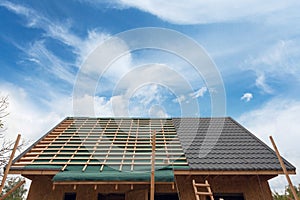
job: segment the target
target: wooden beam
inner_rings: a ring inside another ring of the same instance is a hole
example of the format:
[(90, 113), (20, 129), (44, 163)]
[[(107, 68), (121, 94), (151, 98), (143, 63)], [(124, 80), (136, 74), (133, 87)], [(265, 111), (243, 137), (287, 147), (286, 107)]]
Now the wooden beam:
[(11, 166), (12, 162), (13, 159), (19, 143), (21, 135), (19, 133), (16, 140), (16, 141), (13, 148), (12, 152), (10, 156), (10, 158), (5, 170), (3, 178), (1, 184), (0, 189), (0, 193), (1, 193), (4, 187), (7, 176)]
[(55, 175), (59, 172), (61, 171), (59, 170), (12, 170), (12, 168), (9, 172), (9, 174), (14, 174), (29, 175)]
[(297, 194), (290, 178), (288, 172), (284, 163), (277, 147), (272, 137), (273, 136), (268, 137), (270, 138), (271, 142), (276, 153), (278, 159), (280, 163), (281, 167), (282, 168), (288, 182), (290, 188), (292, 192), (295, 199), (295, 200), (299, 200), (299, 197), (298, 199)]
[(154, 129), (152, 137), (152, 148), (151, 165), (151, 177), (150, 194), (150, 200), (154, 200), (155, 190), (155, 146), (156, 142), (155, 144), (156, 136), (156, 132)]
[(17, 184), (9, 191), (1, 197), (0, 196), (0, 200), (3, 200), (16, 190), (18, 188), (25, 183), (25, 180), (21, 181)]
[[(71, 181), (56, 181), (58, 182), (53, 182), (54, 185), (88, 185), (96, 185), (94, 184), (101, 185), (117, 185), (115, 184), (122, 185), (142, 185), (140, 184), (146, 185), (151, 183), (146, 181), (142, 182), (124, 181), (111, 181), (113, 182), (105, 181)], [(173, 182), (157, 182), (154, 184), (159, 185), (171, 185), (175, 183)]]

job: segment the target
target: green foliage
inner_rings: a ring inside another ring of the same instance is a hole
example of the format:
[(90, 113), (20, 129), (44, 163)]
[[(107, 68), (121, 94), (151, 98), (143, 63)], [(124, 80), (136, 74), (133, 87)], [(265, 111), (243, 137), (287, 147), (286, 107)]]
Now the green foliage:
[[(25, 199), (25, 195), (27, 191), (27, 190), (23, 184), (12, 193), (4, 200), (21, 200)], [(18, 177), (13, 177), (8, 179), (7, 179), (6, 183), (0, 196), (2, 196), (8, 192), (16, 185), (21, 181), (22, 181), (22, 179)]]
[[(293, 196), (291, 189), (288, 187), (286, 187), (284, 194), (280, 194), (276, 192), (273, 193), (273, 199), (276, 200), (292, 200), (294, 199)], [(298, 187), (294, 186), (295, 189), (298, 197), (300, 198), (300, 185), (299, 183)]]

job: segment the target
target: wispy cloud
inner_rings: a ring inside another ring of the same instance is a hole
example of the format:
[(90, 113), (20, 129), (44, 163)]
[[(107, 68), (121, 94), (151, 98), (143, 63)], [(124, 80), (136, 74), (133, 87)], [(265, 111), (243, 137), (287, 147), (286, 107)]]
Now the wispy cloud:
[(246, 100), (244, 101), (248, 102), (253, 98), (253, 94), (251, 93), (244, 93), (242, 97), (241, 96), (241, 100)]
[(69, 46), (73, 47), (77, 47), (81, 42), (81, 39), (73, 34), (69, 31), (70, 23), (69, 24), (67, 20), (62, 23), (57, 22), (56, 23), (54, 19), (49, 19), (44, 16), (43, 15), (32, 8), (23, 5), (17, 4), (7, 1), (1, 1), (0, 6), (4, 7), (18, 15), (23, 16), (27, 21), (28, 22), (24, 25), (31, 28), (37, 28), (41, 29), (45, 32), (45, 36), (53, 38), (58, 40)]
[(28, 47), (30, 48), (23, 49), (24, 53), (25, 51), (30, 60), (38, 64), (43, 70), (44, 71), (48, 72), (48, 74), (51, 74), (67, 82), (72, 85), (73, 85), (75, 77), (75, 76), (72, 72), (71, 74), (71, 69), (73, 66), (72, 64), (62, 60), (56, 56), (46, 48), (43, 41), (37, 41)]
[(259, 73), (257, 76), (255, 83), (255, 84), (258, 88), (262, 89), (263, 92), (270, 94), (271, 94), (275, 91), (266, 83), (265, 77), (265, 74), (263, 73)]
[(114, 0), (119, 4), (121, 9), (128, 7), (134, 7), (159, 17), (162, 19), (172, 23), (181, 24), (191, 24), (206, 23), (223, 22), (232, 20), (236, 20), (259, 16), (260, 15), (265, 15), (268, 13), (272, 13), (293, 6), (300, 4), (295, 0), (281, 1), (277, 1), (267, 0), (263, 2), (258, 0), (248, 0), (239, 2), (231, 0), (229, 1), (214, 0), (212, 1), (196, 1), (192, 0), (184, 1), (177, 0), (175, 1), (169, 2), (162, 0), (157, 0), (153, 1), (149, 0), (140, 1), (128, 0)]
[(268, 46), (268, 48), (262, 51), (259, 55), (254, 58), (249, 60), (248, 62), (253, 69), (259, 70), (256, 68), (268, 67), (263, 69), (265, 71), (272, 73), (281, 72), (279, 73), (286, 74), (295, 75), (300, 71), (296, 61), (297, 59), (297, 55), (299, 55), (300, 51), (298, 47), (299, 41), (295, 40), (289, 40), (285, 41), (281, 40), (272, 45)]
[(207, 91), (207, 87), (201, 87), (200, 89), (195, 92), (190, 94), (190, 96), (193, 98), (197, 98), (205, 96), (204, 95)]
[(275, 89), (266, 81), (271, 80), (280, 80), (289, 81), (293, 79), (300, 80), (300, 68), (297, 66), (300, 60), (298, 56), (300, 52), (299, 48), (296, 48), (300, 45), (300, 40), (290, 40), (284, 41), (282, 40), (277, 42), (272, 45), (267, 45), (266, 44), (267, 48), (263, 49), (256, 54), (258, 55), (254, 55), (246, 60), (243, 67), (246, 70), (250, 70), (255, 72), (257, 77), (256, 76), (255, 85), (259, 88), (264, 92), (270, 94), (274, 93)]
[(186, 100), (186, 99), (185, 95), (179, 95), (178, 97), (172, 100), (174, 103), (180, 103)]
[[(48, 37), (59, 41), (68, 46), (72, 48), (72, 53), (76, 55), (77, 57), (76, 61), (75, 66), (79, 67), (82, 62), (87, 56), (91, 51), (95, 49), (97, 45), (102, 42), (109, 37), (109, 34), (104, 33), (99, 31), (95, 29), (87, 31), (87, 36), (83, 38), (77, 35), (70, 30), (72, 24), (70, 20), (59, 21), (54, 19), (47, 18), (37, 11), (32, 8), (23, 5), (17, 4), (12, 3), (7, 1), (2, 1), (0, 4), (2, 6), (18, 15), (23, 16), (27, 22), (25, 26), (29, 28), (37, 28), (44, 31), (44, 39)], [(41, 41), (41, 38), (36, 39)]]

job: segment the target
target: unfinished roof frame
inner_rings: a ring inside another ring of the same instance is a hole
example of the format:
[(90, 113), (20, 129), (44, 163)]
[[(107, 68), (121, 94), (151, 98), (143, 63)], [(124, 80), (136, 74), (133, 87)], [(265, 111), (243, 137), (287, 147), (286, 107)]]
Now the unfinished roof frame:
[[(135, 167), (149, 165), (151, 165), (151, 134), (152, 130), (157, 130), (156, 144), (156, 160), (157, 166), (163, 167), (170, 164), (174, 166), (189, 166), (183, 154), (182, 148), (173, 126), (164, 119), (151, 120), (141, 119), (131, 120), (133, 119), (120, 119), (116, 124), (115, 119), (79, 119), (72, 120), (73, 124), (67, 119), (62, 122), (60, 126), (51, 131), (40, 141), (18, 160), (14, 164), (15, 169), (30, 166), (37, 166), (41, 165), (48, 166), (53, 166), (62, 165), (61, 171), (64, 171), (68, 166), (75, 165), (82, 165), (82, 171), (84, 172), (88, 166), (100, 166), (99, 171), (103, 171), (104, 167), (108, 165), (117, 167), (119, 171), (125, 170), (129, 171), (133, 171)], [(140, 127), (140, 123), (147, 125), (144, 121), (148, 121), (148, 126)]]

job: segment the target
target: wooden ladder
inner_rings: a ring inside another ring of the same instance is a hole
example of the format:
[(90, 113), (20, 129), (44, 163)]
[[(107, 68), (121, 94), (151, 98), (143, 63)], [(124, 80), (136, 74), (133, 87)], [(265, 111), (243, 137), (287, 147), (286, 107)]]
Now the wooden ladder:
[[(204, 184), (202, 183), (196, 183), (194, 179), (193, 180), (193, 186), (196, 198), (196, 200), (200, 200), (200, 195), (209, 196), (210, 196), (210, 199), (213, 200), (214, 200), (213, 194), (211, 190), (210, 186), (207, 180), (206, 179)], [(199, 192), (197, 188), (198, 187), (205, 187), (207, 188), (207, 192)]]

